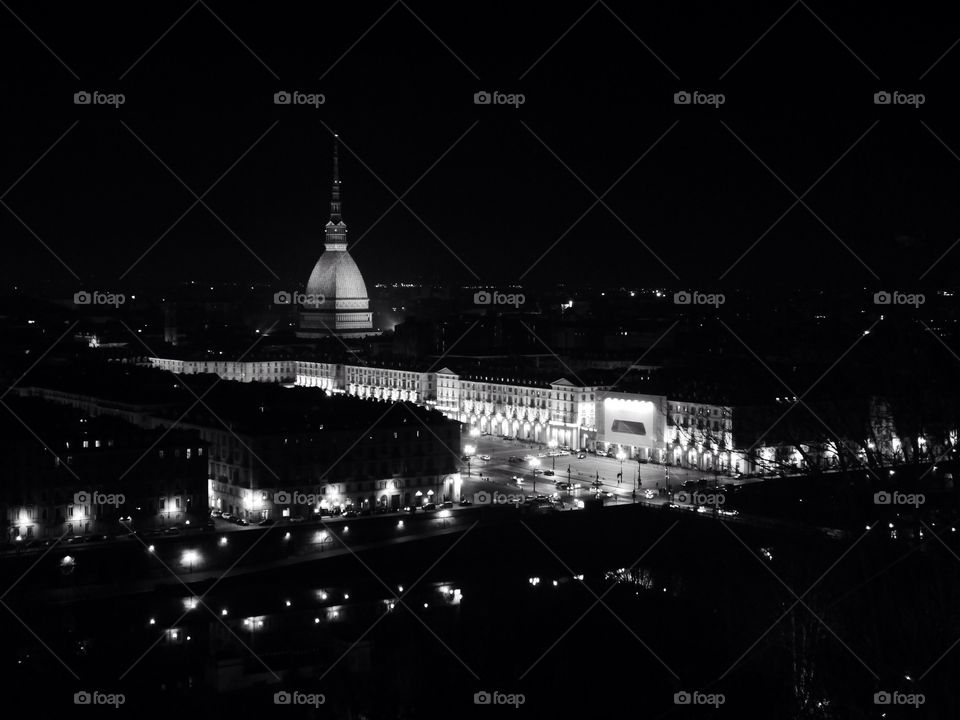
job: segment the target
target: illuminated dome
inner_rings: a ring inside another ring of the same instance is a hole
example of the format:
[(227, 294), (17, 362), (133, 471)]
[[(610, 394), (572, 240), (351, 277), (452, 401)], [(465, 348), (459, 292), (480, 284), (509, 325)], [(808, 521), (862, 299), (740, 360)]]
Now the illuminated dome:
[(300, 309), (298, 336), (311, 338), (335, 335), (343, 337), (361, 337), (372, 334), (372, 317), (365, 283), (359, 269), (347, 249), (347, 228), (341, 216), (340, 187), (337, 147), (335, 142), (334, 149), (334, 174), (330, 218), (325, 227), (324, 251), (316, 263), (307, 282), (305, 302)]
[(340, 301), (363, 300), (362, 310), (368, 308), (368, 298), (365, 284), (359, 269), (347, 250), (331, 250), (327, 248), (316, 263), (308, 281), (306, 291), (308, 295), (324, 297), (328, 301), (320, 306), (341, 307)]

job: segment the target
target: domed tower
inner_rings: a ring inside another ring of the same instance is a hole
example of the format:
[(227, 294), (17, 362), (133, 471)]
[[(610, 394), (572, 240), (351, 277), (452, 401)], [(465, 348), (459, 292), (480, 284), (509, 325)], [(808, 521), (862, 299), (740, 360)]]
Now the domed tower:
[(307, 282), (306, 301), (300, 308), (297, 337), (314, 338), (336, 335), (343, 337), (361, 337), (373, 334), (372, 319), (366, 287), (360, 271), (347, 249), (347, 227), (341, 216), (340, 185), (337, 136), (335, 136), (333, 159), (333, 181), (330, 208), (330, 220), (326, 223), (324, 251), (316, 263)]

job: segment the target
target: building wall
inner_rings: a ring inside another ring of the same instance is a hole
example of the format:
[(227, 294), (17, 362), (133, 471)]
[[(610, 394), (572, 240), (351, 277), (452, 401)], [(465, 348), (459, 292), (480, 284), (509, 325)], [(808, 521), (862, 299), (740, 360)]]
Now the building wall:
[[(406, 400), (439, 410), (448, 417), (483, 432), (546, 444), (554, 440), (559, 446), (589, 449), (599, 448), (616, 452), (621, 450), (629, 457), (708, 470), (735, 470), (739, 464), (741, 472), (753, 472), (755, 464), (742, 454), (734, 457), (732, 407), (633, 393), (617, 393), (600, 386), (581, 386), (564, 379), (549, 385), (489, 376), (461, 376), (446, 369), (428, 372), (373, 366), (295, 361), (289, 373), (299, 385), (316, 386), (369, 399)], [(631, 437), (604, 427), (605, 399), (652, 404), (658, 408), (645, 437)], [(221, 365), (207, 365), (193, 372), (230, 372)], [(178, 361), (156, 360), (175, 373)], [(263, 381), (270, 380), (275, 376), (267, 374)], [(248, 369), (245, 376), (255, 377)]]
[[(53, 429), (44, 429), (46, 448), (27, 437), (9, 447), (0, 459), (0, 469), (5, 481), (0, 487), (0, 533), (4, 541), (96, 534), (121, 534), (129, 531), (163, 528), (190, 520), (199, 523), (208, 515), (205, 446), (196, 434), (178, 432), (159, 439), (155, 433), (110, 417), (110, 423), (91, 421), (76, 426), (90, 428), (82, 434), (71, 432), (62, 435)], [(113, 498), (108, 502), (97, 502), (104, 497)]]

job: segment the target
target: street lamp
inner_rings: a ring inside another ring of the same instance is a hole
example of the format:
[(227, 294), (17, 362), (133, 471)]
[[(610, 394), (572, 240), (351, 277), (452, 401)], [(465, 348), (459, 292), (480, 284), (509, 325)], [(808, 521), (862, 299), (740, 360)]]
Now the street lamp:
[(188, 550), (183, 553), (182, 559), (183, 563), (188, 565), (191, 574), (193, 570), (194, 563), (198, 561), (200, 555), (194, 550)]
[(552, 456), (552, 468), (555, 472), (555, 462), (556, 456), (555, 451), (558, 445), (558, 441), (554, 438), (548, 442), (548, 446), (550, 449)]
[(476, 445), (469, 444), (464, 447), (464, 451), (466, 455), (467, 459), (468, 467), (468, 478), (471, 474), (471, 460), (473, 455), (476, 451)]
[(537, 474), (536, 471), (540, 465), (540, 459), (535, 457), (530, 460), (530, 463), (533, 468), (533, 491), (536, 495), (536, 478)]

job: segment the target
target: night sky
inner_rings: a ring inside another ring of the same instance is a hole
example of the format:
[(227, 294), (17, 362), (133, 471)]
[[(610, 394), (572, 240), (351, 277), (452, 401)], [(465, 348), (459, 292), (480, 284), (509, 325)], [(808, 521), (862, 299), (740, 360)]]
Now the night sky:
[[(320, 253), (329, 200), (332, 131), (340, 133), (344, 212), (352, 253), (368, 280), (549, 284), (582, 282), (661, 286), (851, 286), (907, 288), (954, 283), (960, 247), (936, 262), (960, 236), (960, 143), (955, 80), (960, 63), (959, 31), (944, 5), (911, 6), (909, 18), (865, 4), (856, 12), (825, 2), (741, 4), (553, 3), (269, 3), (70, 4), (56, 7), (13, 0), (0, 9), (0, 95), (3, 105), (0, 235), (6, 255), (0, 274), (4, 283), (46, 283), (66, 287), (160, 286), (193, 280), (302, 284)], [(282, 90), (325, 94), (321, 108), (274, 105), (273, 94)], [(123, 107), (74, 105), (73, 94), (82, 90), (125, 94)], [(725, 94), (722, 107), (674, 105), (673, 94), (682, 90)], [(474, 105), (473, 95), (482, 90), (525, 94), (522, 107)], [(873, 95), (882, 90), (925, 94), (922, 107), (874, 105)], [(218, 180), (208, 195), (170, 229), (193, 202)], [(587, 209), (622, 175), (602, 203)], [(416, 182), (401, 204), (384, 212)]]

